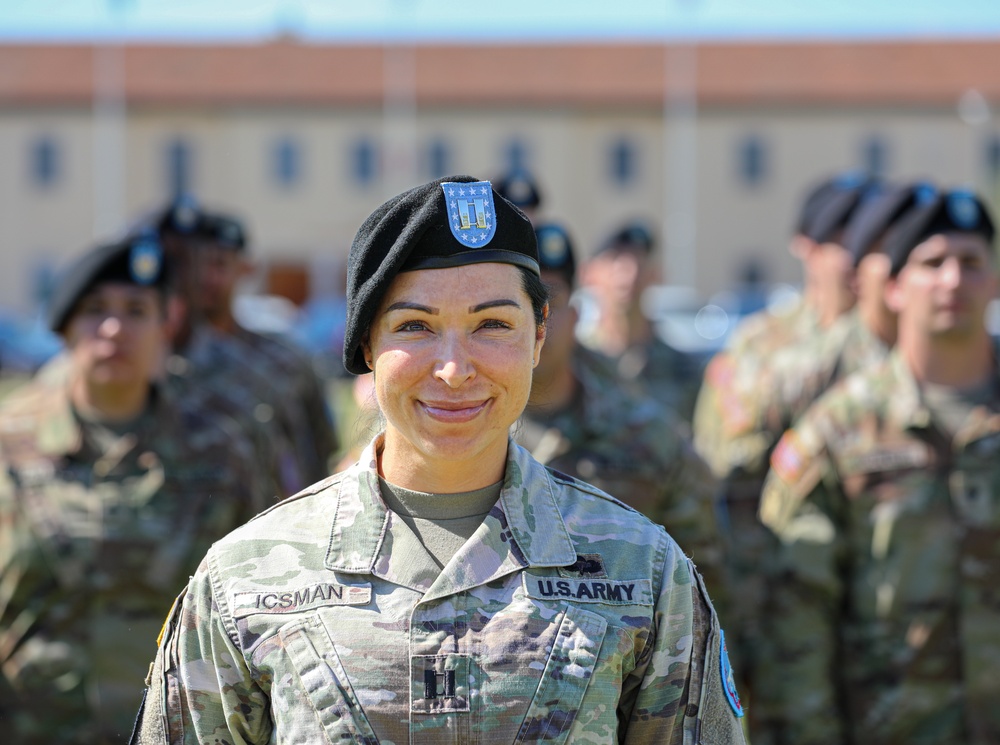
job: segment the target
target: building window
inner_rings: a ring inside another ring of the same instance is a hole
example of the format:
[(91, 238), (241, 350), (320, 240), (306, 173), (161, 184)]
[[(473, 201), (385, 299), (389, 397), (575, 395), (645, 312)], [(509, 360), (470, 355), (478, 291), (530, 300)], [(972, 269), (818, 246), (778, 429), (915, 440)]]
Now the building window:
[(288, 136), (279, 138), (272, 144), (271, 159), (271, 170), (274, 183), (283, 188), (291, 187), (300, 182), (302, 163), (300, 143)]
[(529, 165), (530, 158), (526, 144), (520, 138), (514, 138), (507, 143), (504, 150), (504, 157), (505, 169), (508, 173), (513, 172), (530, 170)]
[(193, 164), (193, 149), (190, 143), (182, 138), (175, 138), (167, 143), (165, 154), (166, 162), (167, 183), (168, 193), (172, 195), (177, 195), (191, 192), (193, 184), (192, 174)]
[(986, 143), (985, 152), (986, 167), (990, 178), (994, 180), (1000, 179), (1000, 135), (991, 135)]
[(610, 180), (619, 187), (626, 187), (635, 181), (637, 177), (638, 158), (635, 145), (629, 140), (625, 138), (620, 138), (611, 144), (609, 152), (609, 170)]
[(425, 158), (425, 170), (429, 179), (436, 179), (447, 175), (451, 172), (450, 163), (450, 154), (447, 146), (443, 140), (438, 139), (431, 142), (427, 148)]
[(738, 166), (738, 175), (741, 183), (745, 186), (751, 187), (760, 185), (766, 180), (768, 172), (767, 149), (763, 139), (756, 135), (749, 135), (742, 139), (738, 146), (737, 160)]
[(32, 182), (37, 188), (50, 188), (58, 181), (60, 174), (60, 150), (56, 141), (51, 136), (41, 136), (31, 143), (30, 150), (30, 174)]
[(368, 139), (361, 139), (353, 145), (352, 158), (352, 174), (355, 182), (361, 185), (369, 185), (375, 181), (378, 171), (378, 153), (376, 145)]
[(888, 169), (888, 147), (883, 138), (877, 135), (874, 135), (865, 140), (862, 146), (862, 167), (873, 176), (878, 177), (883, 177), (886, 173)]

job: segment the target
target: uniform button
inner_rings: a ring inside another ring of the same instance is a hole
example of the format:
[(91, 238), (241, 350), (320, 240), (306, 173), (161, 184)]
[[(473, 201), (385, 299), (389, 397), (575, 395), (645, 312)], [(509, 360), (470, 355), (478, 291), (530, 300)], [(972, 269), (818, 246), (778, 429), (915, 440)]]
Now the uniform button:
[(273, 407), (265, 403), (260, 403), (255, 406), (253, 413), (254, 417), (258, 422), (263, 423), (269, 422), (273, 419), (274, 413)]

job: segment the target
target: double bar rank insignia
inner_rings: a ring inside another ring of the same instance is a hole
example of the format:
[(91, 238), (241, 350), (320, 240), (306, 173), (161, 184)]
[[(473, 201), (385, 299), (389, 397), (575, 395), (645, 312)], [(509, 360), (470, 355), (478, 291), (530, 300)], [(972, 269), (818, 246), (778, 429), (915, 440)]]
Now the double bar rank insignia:
[(458, 241), (464, 245), (473, 248), (481, 247), (489, 243), (496, 233), (496, 215), (491, 184), (485, 181), (464, 183), (446, 182), (441, 184), (446, 202), (451, 232)]

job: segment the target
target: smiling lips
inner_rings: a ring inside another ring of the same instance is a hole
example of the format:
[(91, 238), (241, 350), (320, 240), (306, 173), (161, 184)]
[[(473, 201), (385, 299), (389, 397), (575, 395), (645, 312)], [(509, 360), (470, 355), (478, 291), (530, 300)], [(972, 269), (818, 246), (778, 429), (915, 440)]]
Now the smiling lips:
[(472, 420), (484, 410), (490, 399), (474, 401), (423, 401), (419, 402), (425, 413), (434, 420), (445, 423), (462, 423)]

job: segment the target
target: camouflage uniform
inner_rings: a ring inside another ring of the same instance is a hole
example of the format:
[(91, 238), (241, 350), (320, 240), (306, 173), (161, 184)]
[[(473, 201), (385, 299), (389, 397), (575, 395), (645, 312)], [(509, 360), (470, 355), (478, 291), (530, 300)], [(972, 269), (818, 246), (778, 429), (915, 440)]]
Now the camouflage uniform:
[(771, 539), (757, 519), (760, 494), (766, 474), (769, 454), (781, 433), (774, 434), (762, 426), (768, 368), (777, 353), (795, 348), (819, 333), (819, 318), (811, 308), (801, 302), (781, 314), (764, 311), (750, 316), (735, 330), (725, 350), (717, 354), (708, 365), (694, 415), (694, 448), (707, 461), (719, 480), (730, 577), (726, 623), (731, 629), (730, 649), (736, 669), (742, 677), (739, 682), (749, 701), (750, 730), (754, 744), (766, 742), (764, 732), (759, 729), (761, 706), (755, 695), (757, 670), (768, 661), (762, 653), (764, 635), (760, 618), (765, 589), (764, 567)]
[(560, 411), (548, 413), (528, 408), (522, 418), (516, 440), (538, 461), (559, 472), (579, 478), (612, 495), (667, 528), (673, 538), (693, 558), (704, 577), (717, 606), (724, 595), (723, 542), (715, 515), (717, 482), (702, 459), (693, 450), (682, 422), (652, 398), (637, 396), (623, 389), (610, 373), (611, 360), (578, 345), (571, 364), (579, 387), (573, 402)]
[(213, 546), (168, 623), (153, 670), (139, 741), (154, 743), (297, 743), (346, 742), (417, 745), (445, 743), (742, 743), (744, 737), (723, 689), (726, 670), (716, 616), (692, 566), (664, 530), (590, 486), (547, 470), (511, 443), (501, 497), (480, 528), (441, 571), (430, 557), (400, 546), (419, 547), (406, 525), (386, 509), (379, 495), (375, 439), (356, 465), (284, 502)]
[(761, 519), (780, 539), (768, 618), (778, 666), (771, 687), (777, 696), (774, 709), (784, 742), (806, 745), (813, 743), (962, 743), (976, 745), (1000, 742), (1000, 675), (1000, 603), (995, 585), (1000, 574), (1000, 381), (995, 382), (990, 402), (974, 408), (953, 438), (936, 424), (905, 361), (894, 351), (882, 365), (851, 377), (823, 396), (782, 440), (775, 452), (761, 507)]
[(822, 393), (844, 378), (883, 361), (890, 349), (863, 321), (858, 311), (854, 310), (838, 318), (827, 330), (791, 349), (782, 350), (776, 354), (766, 376), (766, 394), (760, 415), (762, 428), (772, 433), (775, 442), (806, 410)]
[(277, 474), (282, 496), (294, 494), (309, 483), (307, 462), (298, 446), (306, 429), (304, 413), (298, 406), (288, 405), (280, 389), (282, 374), (276, 366), (252, 350), (248, 345), (205, 325), (199, 325), (194, 330), (188, 344), (166, 364), (170, 371), (185, 378), (187, 386), (203, 386), (233, 403), (236, 410), (243, 412), (245, 420), (251, 418), (266, 434), (277, 462)]
[(650, 396), (673, 411), (677, 412), (685, 423), (691, 421), (703, 371), (702, 363), (692, 355), (684, 353), (659, 339), (655, 338), (645, 344), (635, 345), (623, 352), (617, 359), (617, 373), (622, 380), (632, 385), (639, 392)]
[(0, 716), (3, 741), (25, 745), (47, 744), (96, 745), (124, 741), (130, 731), (148, 667), (149, 638), (159, 626), (165, 611), (211, 543), (264, 507), (263, 496), (252, 491), (246, 452), (228, 429), (195, 410), (183, 408), (155, 388), (149, 409), (125, 433), (76, 417), (68, 399), (66, 384), (55, 384), (55, 380), (33, 381), (6, 400), (0, 415), (0, 665)]
[(304, 476), (308, 484), (323, 479), (331, 473), (331, 460), (339, 448), (338, 440), (322, 385), (310, 360), (298, 349), (278, 339), (238, 327), (232, 335), (269, 361), (281, 373), (274, 381), (281, 389), (281, 397), (286, 406), (298, 406), (303, 412), (301, 431), (296, 431), (296, 445), (304, 466)]

